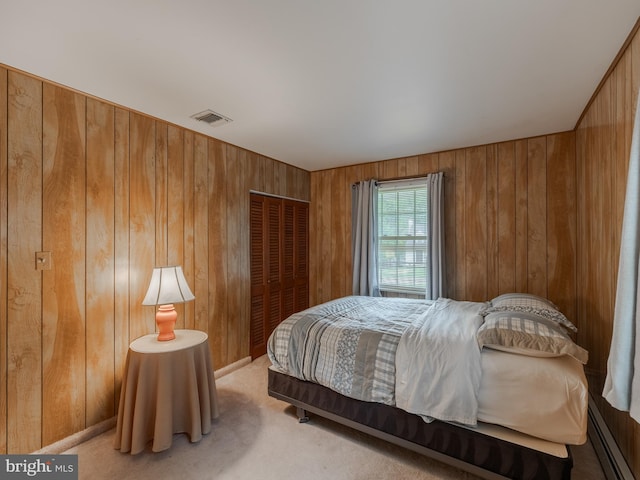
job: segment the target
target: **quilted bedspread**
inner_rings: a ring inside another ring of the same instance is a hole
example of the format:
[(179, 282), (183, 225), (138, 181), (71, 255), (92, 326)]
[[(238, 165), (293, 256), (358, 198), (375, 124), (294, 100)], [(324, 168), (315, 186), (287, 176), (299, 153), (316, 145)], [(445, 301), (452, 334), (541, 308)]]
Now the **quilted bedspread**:
[[(482, 320), (475, 315), (485, 304), (475, 304), (477, 308), (468, 302), (455, 302), (444, 298), (436, 301), (356, 296), (350, 296), (328, 302), (295, 314), (283, 321), (274, 331), (269, 339), (267, 351), (273, 366), (278, 370), (300, 379), (320, 384), (351, 398), (396, 406), (396, 379), (402, 379), (401, 391), (404, 403), (427, 420), (433, 418), (467, 418), (467, 412), (460, 415), (448, 410), (459, 407), (459, 401), (445, 407), (439, 404), (434, 411), (416, 411), (415, 406), (420, 400), (421, 390), (407, 391), (407, 386), (429, 384), (432, 391), (451, 387), (450, 369), (410, 367), (411, 371), (404, 372), (397, 376), (396, 355), (405, 360), (412, 357), (437, 365), (466, 362), (455, 369), (457, 373), (469, 372), (465, 380), (457, 378), (453, 383), (461, 387), (460, 392), (468, 397), (464, 403), (477, 407), (477, 381), (480, 375), (480, 352), (474, 335)], [(456, 343), (450, 351), (445, 344), (453, 338), (447, 332), (458, 332), (455, 336)], [(461, 350), (470, 353), (462, 359), (453, 357)], [(456, 397), (458, 392), (450, 391), (448, 397)], [(475, 424), (475, 419), (471, 418), (463, 423)], [(445, 336), (439, 340), (432, 339), (436, 334)], [(447, 322), (457, 326), (448, 329)]]

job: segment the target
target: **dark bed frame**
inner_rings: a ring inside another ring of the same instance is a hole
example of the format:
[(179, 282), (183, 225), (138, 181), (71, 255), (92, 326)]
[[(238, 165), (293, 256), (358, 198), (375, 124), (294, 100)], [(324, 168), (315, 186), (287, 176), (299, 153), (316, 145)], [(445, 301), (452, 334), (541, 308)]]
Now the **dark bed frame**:
[(435, 421), (427, 423), (420, 417), (397, 408), (382, 404), (365, 402), (349, 398), (318, 384), (300, 380), (269, 368), (268, 379), (268, 395), (296, 406), (300, 422), (309, 421), (307, 412), (313, 413), (456, 467), (486, 479), (553, 480), (570, 480), (573, 461), (570, 450), (567, 445), (568, 457), (561, 458), (445, 422)]

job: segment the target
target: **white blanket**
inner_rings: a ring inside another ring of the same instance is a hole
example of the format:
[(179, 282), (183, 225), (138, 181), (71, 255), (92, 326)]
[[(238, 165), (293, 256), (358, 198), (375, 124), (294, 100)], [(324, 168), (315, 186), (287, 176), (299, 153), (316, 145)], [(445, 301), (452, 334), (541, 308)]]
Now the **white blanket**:
[(401, 337), (396, 354), (396, 402), (397, 406), (411, 413), (420, 415), (428, 421), (435, 419), (460, 423), (473, 426), (477, 425), (478, 395), (481, 377), (481, 352), (476, 339), (476, 334), (483, 320), (479, 313), (488, 304), (476, 302), (463, 302), (440, 298), (423, 315), (414, 321)]

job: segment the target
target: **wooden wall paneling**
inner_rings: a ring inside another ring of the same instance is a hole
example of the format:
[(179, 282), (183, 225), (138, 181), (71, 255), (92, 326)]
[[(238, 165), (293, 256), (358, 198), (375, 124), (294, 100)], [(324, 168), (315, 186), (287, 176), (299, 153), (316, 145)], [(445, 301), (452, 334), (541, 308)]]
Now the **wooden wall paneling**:
[(288, 185), (287, 172), (291, 167), (283, 163), (266, 157), (266, 170), (271, 171), (272, 175), (268, 178), (265, 179), (265, 192), (273, 192), (276, 194), (293, 198), (300, 198), (299, 185), (300, 179), (299, 175), (295, 175), (293, 185)]
[(352, 282), (347, 282), (345, 273), (347, 261), (346, 256), (351, 254), (351, 248), (346, 242), (346, 235), (347, 225), (345, 220), (351, 216), (347, 213), (351, 208), (351, 187), (345, 183), (345, 169), (341, 168), (332, 170), (330, 175), (331, 189), (331, 197), (332, 201), (331, 208), (331, 261), (330, 268), (332, 273), (331, 294), (331, 298), (336, 298), (352, 294)]
[[(343, 253), (343, 280), (345, 295), (353, 295), (353, 269), (352, 246), (353, 239), (352, 236), (352, 198), (353, 190), (352, 185), (364, 178), (366, 168), (360, 168), (357, 166), (353, 165), (344, 167), (344, 176), (343, 181), (345, 208), (345, 215), (343, 219), (344, 239), (345, 250)], [(309, 205), (309, 215), (313, 210), (313, 206)], [(370, 178), (375, 178), (378, 174), (372, 174)]]
[(115, 231), (115, 176), (114, 149), (115, 141), (114, 107), (90, 98), (87, 100), (86, 143), (86, 210), (86, 338), (87, 358), (86, 381), (86, 425), (90, 426), (112, 417), (116, 411), (114, 394), (115, 386), (114, 356), (115, 332), (115, 251), (114, 243)]
[(467, 279), (465, 286), (465, 299), (472, 301), (483, 301), (487, 299), (487, 200), (486, 196), (487, 186), (486, 147), (474, 147), (466, 150), (465, 174), (465, 201), (464, 205), (465, 213), (464, 221), (462, 225), (465, 230), (464, 253), (464, 266)]
[(499, 294), (499, 263), (500, 261), (498, 243), (498, 179), (499, 175), (498, 168), (498, 144), (493, 144), (486, 147), (486, 209), (487, 219), (486, 223), (487, 247), (486, 255), (487, 261), (487, 288), (485, 300), (489, 300), (495, 297)]
[(143, 335), (156, 332), (155, 319), (156, 307), (141, 305), (147, 290), (155, 262), (155, 229), (156, 225), (155, 176), (155, 121), (145, 116), (135, 113), (130, 113), (130, 160), (129, 164), (130, 182), (130, 231), (129, 235), (130, 247), (129, 267), (130, 271), (130, 336), (132, 340)]
[(415, 176), (421, 173), (420, 170), (420, 156), (413, 156), (402, 159), (402, 168), (399, 172), (399, 176)]
[(42, 447), (42, 405), (41, 296), (42, 274), (35, 269), (35, 252), (40, 251), (42, 244), (42, 82), (30, 77), (10, 71), (8, 75), (7, 210), (7, 336), (9, 340), (7, 348), (7, 448), (8, 454), (34, 451)]
[(228, 356), (228, 346), (227, 342), (229, 325), (228, 326), (229, 313), (227, 303), (228, 286), (227, 281), (227, 258), (225, 254), (227, 246), (227, 195), (226, 148), (220, 141), (209, 140), (209, 225), (213, 226), (209, 230), (209, 247), (211, 254), (209, 258), (209, 309), (211, 317), (214, 321), (210, 329), (210, 334), (209, 338), (214, 365), (223, 365)]
[(311, 201), (310, 190), (310, 173), (301, 169), (297, 169), (297, 180), (296, 197), (302, 200)]
[(455, 159), (455, 201), (454, 205), (455, 213), (455, 236), (456, 240), (455, 249), (455, 270), (456, 274), (453, 292), (453, 298), (461, 300), (468, 299), (466, 288), (467, 274), (465, 261), (466, 257), (465, 247), (466, 241), (466, 230), (464, 227), (466, 212), (466, 154), (466, 150), (457, 150), (453, 152)]
[(427, 174), (436, 172), (441, 171), (440, 164), (440, 154), (434, 153), (436, 154), (428, 154), (417, 156), (418, 162), (417, 168), (414, 172), (413, 169), (409, 174), (410, 176)]
[(295, 168), (295, 183), (294, 188), (290, 189), (294, 194), (294, 198), (309, 201), (310, 199), (310, 173), (299, 168)]
[(243, 172), (247, 172), (248, 163), (246, 159), (246, 152), (236, 147), (227, 146), (227, 173), (228, 177), (227, 186), (227, 262), (228, 300), (228, 364), (249, 355), (249, 325), (247, 319), (250, 315), (249, 311), (250, 293), (242, 284), (249, 281), (249, 267), (248, 263), (249, 213), (248, 207), (249, 193), (249, 188)]
[(86, 367), (85, 362), (85, 301), (86, 215), (85, 208), (86, 164), (85, 160), (86, 140), (86, 100), (84, 96), (44, 83), (43, 95), (43, 248), (52, 254), (52, 269), (43, 271), (42, 288), (43, 416), (42, 439), (44, 446), (85, 428)]
[(119, 400), (122, 378), (129, 344), (132, 339), (130, 335), (131, 330), (130, 323), (130, 245), (130, 174), (129, 159), (130, 137), (130, 121), (129, 112), (115, 107), (114, 118), (114, 241), (115, 272), (114, 277), (114, 339), (114, 366), (116, 382), (115, 387), (114, 401), (116, 405)]
[(7, 79), (8, 71), (0, 66), (0, 454), (6, 454), (7, 450), (7, 350), (8, 343), (7, 330), (7, 229), (7, 110)]
[(498, 268), (498, 294), (502, 294), (516, 291), (515, 273), (516, 269), (516, 216), (516, 195), (515, 142), (505, 142), (498, 144), (498, 154), (497, 203), (497, 235), (499, 263)]
[[(331, 220), (333, 205), (333, 200), (331, 196), (331, 171), (323, 171), (320, 175), (320, 193), (321, 197), (317, 199), (319, 210), (319, 215), (317, 219), (319, 223), (319, 233), (316, 235), (318, 243), (318, 249), (317, 254), (319, 257), (317, 277), (320, 282), (321, 288), (317, 302), (319, 303), (331, 300), (333, 272), (331, 270), (332, 261), (331, 240), (333, 233), (331, 229)], [(334, 272), (338, 274), (343, 272)]]
[(547, 140), (546, 176), (547, 188), (547, 263), (546, 267), (548, 296), (573, 323), (576, 318), (576, 198), (575, 134), (571, 132), (554, 135), (550, 135)]
[(357, 177), (352, 179), (349, 183), (350, 185), (357, 182), (362, 180), (377, 179), (383, 179), (382, 175), (380, 162), (371, 162), (363, 165), (355, 166), (353, 167), (358, 169), (360, 173)]
[[(575, 133), (576, 167), (575, 184), (576, 191), (575, 200), (577, 213), (576, 218), (576, 278), (581, 278), (582, 271), (585, 267), (582, 264), (583, 253), (582, 252), (583, 246), (582, 233), (584, 229), (583, 215), (581, 213), (583, 209), (584, 197), (584, 171), (585, 167), (584, 128), (576, 128)], [(581, 324), (584, 310), (583, 305), (583, 301), (580, 297), (580, 287), (578, 283), (576, 285), (577, 290), (576, 301), (576, 315), (574, 322), (578, 330), (577, 339), (579, 344), (584, 345), (581, 341)], [(584, 125), (584, 117), (581, 124)]]
[[(227, 321), (228, 329), (238, 328), (242, 299), (239, 294), (239, 285), (241, 276), (240, 267), (240, 246), (239, 239), (242, 234), (239, 220), (241, 213), (239, 202), (239, 198), (242, 194), (241, 178), (242, 174), (240, 158), (240, 151), (237, 147), (228, 145), (226, 148), (227, 194), (226, 216), (227, 220), (227, 245), (226, 249), (227, 261), (227, 279), (229, 290), (227, 298), (229, 317)], [(230, 363), (235, 347), (232, 343), (232, 335), (234, 341), (238, 338), (230, 333), (227, 339), (228, 349), (226, 363)]]
[(290, 167), (283, 163), (275, 160), (271, 160), (274, 162), (273, 168), (274, 174), (273, 183), (272, 181), (273, 192), (278, 192), (278, 194), (295, 198), (300, 198), (300, 189), (298, 184), (299, 178), (296, 178), (295, 184), (291, 185), (288, 182), (287, 172)]
[(167, 214), (168, 236), (167, 241), (168, 249), (168, 264), (182, 264), (184, 259), (185, 193), (185, 170), (185, 130), (169, 124), (167, 134)]
[(237, 199), (239, 215), (234, 220), (239, 223), (238, 230), (240, 234), (238, 239), (237, 264), (237, 279), (238, 287), (236, 291), (239, 297), (238, 301), (239, 305), (237, 321), (229, 329), (229, 344), (234, 347), (229, 349), (232, 356), (230, 363), (249, 356), (250, 314), (250, 287), (249, 232), (250, 177), (245, 173), (253, 169), (253, 153), (243, 150), (239, 158), (240, 172), (246, 172), (241, 176), (240, 187), (240, 194)]
[(291, 198), (300, 198), (297, 191), (297, 184), (299, 180), (298, 173), (298, 169), (294, 167), (287, 165), (285, 171), (285, 175), (283, 179), (285, 183), (283, 193), (282, 195)]
[(300, 198), (297, 183), (299, 179), (294, 168), (284, 163), (274, 159), (268, 158), (265, 166), (266, 170), (273, 172), (265, 179), (263, 192), (270, 193), (281, 196), (293, 198)]
[[(318, 200), (314, 200), (314, 203), (311, 205), (309, 215), (309, 252), (310, 256), (309, 261), (309, 280), (310, 294), (309, 299), (310, 305), (314, 305), (318, 304), (318, 293), (320, 286), (318, 276), (319, 267), (318, 242), (318, 237), (321, 233), (318, 224), (318, 217), (319, 205)], [(311, 198), (317, 199), (320, 195), (319, 174), (312, 172), (310, 178), (310, 192)]]
[(596, 120), (593, 125), (591, 137), (591, 150), (595, 156), (599, 158), (604, 155), (599, 161), (597, 166), (594, 164), (590, 165), (588, 187), (591, 192), (590, 199), (590, 210), (592, 217), (589, 226), (590, 269), (587, 276), (589, 291), (593, 294), (591, 298), (593, 303), (589, 317), (590, 352), (594, 355), (590, 365), (597, 373), (597, 381), (600, 391), (604, 382), (605, 371), (603, 355), (604, 350), (599, 341), (599, 335), (601, 331), (601, 325), (604, 320), (604, 305), (606, 301), (604, 297), (608, 294), (609, 278), (604, 277), (603, 260), (599, 253), (605, 249), (600, 244), (607, 231), (607, 220), (604, 209), (608, 186), (604, 185), (610, 173), (607, 167), (610, 163), (603, 144), (602, 136), (604, 107), (603, 97), (608, 96), (610, 84), (606, 83), (601, 89), (601, 93), (594, 103), (595, 115)]
[[(184, 176), (185, 172), (184, 163), (184, 130), (169, 124), (166, 129), (166, 215), (165, 223), (166, 241), (166, 256), (165, 261), (167, 265), (180, 265), (185, 271), (184, 260), (185, 256), (184, 247), (185, 228), (184, 214), (185, 195)], [(185, 303), (174, 305), (178, 315), (175, 328), (182, 329), (186, 328)], [(160, 145), (165, 144), (165, 142), (156, 142)]]
[(194, 328), (209, 333), (210, 321), (216, 322), (220, 319), (210, 319), (209, 314), (208, 284), (209, 278), (208, 264), (209, 252), (208, 238), (209, 230), (207, 209), (209, 200), (208, 179), (208, 142), (206, 137), (196, 134), (193, 144), (194, 178), (194, 210), (195, 214), (194, 223), (194, 283), (191, 287), (195, 297), (195, 311)]
[(528, 282), (528, 272), (527, 268), (528, 252), (528, 157), (527, 140), (519, 140), (515, 142), (515, 161), (516, 169), (515, 173), (516, 191), (516, 224), (515, 226), (516, 252), (515, 290), (518, 292), (527, 292)]
[[(590, 110), (584, 117), (577, 135), (580, 155), (577, 164), (577, 204), (580, 214), (578, 219), (577, 246), (579, 257), (577, 275), (580, 280), (580, 292), (577, 298), (578, 328), (578, 342), (588, 350), (591, 350), (591, 342), (592, 336), (590, 330), (592, 326), (589, 318), (593, 309), (593, 289), (590, 279), (589, 271), (591, 264), (586, 261), (593, 255), (590, 238), (590, 230), (593, 218), (583, 212), (593, 212), (592, 202), (591, 181), (590, 152), (593, 152), (593, 129), (592, 125), (593, 119), (593, 110)], [(592, 361), (587, 366), (587, 372), (592, 371), (591, 364), (596, 357), (592, 357)], [(596, 376), (589, 376), (589, 383), (597, 381)]]
[(547, 276), (546, 272), (547, 262), (547, 238), (546, 217), (547, 213), (546, 162), (546, 137), (536, 137), (527, 140), (528, 153), (527, 192), (528, 213), (527, 238), (527, 291), (542, 297), (547, 297)]
[(247, 181), (250, 190), (273, 193), (274, 195), (278, 188), (276, 185), (277, 168), (274, 161), (271, 159), (253, 152), (248, 156), (251, 167), (251, 170), (247, 173), (250, 177)]
[[(601, 277), (601, 264), (598, 241), (605, 220), (602, 215), (602, 204), (603, 186), (599, 180), (605, 181), (606, 170), (593, 162), (592, 158), (596, 157), (602, 154), (599, 150), (600, 106), (600, 95), (592, 105), (591, 123), (586, 138), (588, 154), (591, 158), (585, 170), (585, 186), (589, 194), (585, 199), (585, 208), (590, 214), (585, 223), (586, 232), (584, 253), (589, 260), (588, 268), (582, 281), (584, 292), (587, 296), (586, 315), (583, 327), (586, 333), (586, 342), (585, 346), (590, 352), (589, 368), (593, 376), (591, 380), (597, 390), (601, 392), (604, 382), (604, 374), (601, 367), (602, 362), (600, 356), (601, 349), (597, 343), (598, 322), (602, 321), (600, 291), (608, 289), (604, 282), (608, 280)], [(601, 96), (605, 89), (601, 89)]]
[[(597, 106), (601, 120), (596, 131), (599, 156), (599, 170), (596, 175), (598, 184), (602, 189), (599, 197), (602, 222), (601, 226), (598, 230), (598, 247), (601, 252), (608, 252), (608, 255), (598, 255), (598, 266), (600, 282), (604, 280), (606, 288), (600, 283), (601, 292), (599, 298), (601, 302), (599, 309), (601, 318), (597, 325), (595, 332), (599, 349), (600, 368), (606, 375), (606, 366), (612, 330), (612, 321), (614, 310), (615, 287), (617, 272), (617, 264), (613, 265), (611, 253), (613, 249), (614, 227), (613, 203), (614, 193), (613, 142), (614, 104), (614, 86), (610, 76), (605, 84)], [(594, 277), (594, 286), (597, 281)]]
[(441, 158), (451, 157), (452, 165), (452, 170), (451, 181), (453, 185), (451, 189), (454, 194), (453, 203), (450, 209), (454, 211), (453, 218), (453, 226), (452, 230), (454, 240), (455, 238), (454, 249), (449, 249), (451, 257), (451, 262), (455, 276), (449, 289), (449, 294), (452, 298), (461, 300), (465, 298), (465, 288), (466, 277), (464, 265), (464, 255), (465, 231), (463, 227), (465, 210), (464, 212), (465, 192), (464, 184), (465, 178), (465, 154), (464, 150), (453, 150), (441, 155)]
[[(155, 121), (155, 266), (168, 266), (168, 153), (168, 126), (165, 122)], [(180, 305), (176, 309), (180, 317)]]
[(287, 169), (291, 168), (287, 165), (267, 157), (261, 157), (263, 162), (265, 165), (264, 190), (266, 192), (272, 192), (276, 195), (287, 197), (297, 198), (297, 193), (294, 188), (291, 192), (287, 189), (287, 185), (282, 180), (287, 178), (285, 173), (284, 177), (279, 176), (283, 167)]
[(395, 177), (407, 177), (407, 170), (406, 165), (407, 157), (399, 158), (389, 160), (389, 166), (393, 165), (395, 173)]
[[(189, 131), (184, 131), (183, 144), (184, 167), (183, 184), (183, 200), (184, 198), (183, 209), (184, 222), (183, 229), (183, 269), (185, 277), (191, 289), (195, 289), (195, 252), (194, 248), (195, 230), (195, 174), (194, 151), (194, 133)], [(195, 329), (195, 301), (185, 303), (183, 310), (184, 317), (184, 327), (188, 329)]]
[(267, 187), (266, 174), (267, 169), (273, 176), (273, 165), (267, 163), (263, 157), (252, 152), (247, 155), (247, 161), (250, 166), (249, 170), (246, 173), (247, 176), (246, 181), (246, 185), (250, 191), (257, 191), (275, 194), (273, 188), (273, 177)]
[[(576, 140), (576, 209), (577, 213), (576, 226), (576, 278), (580, 279), (584, 278), (584, 271), (586, 267), (583, 262), (584, 255), (584, 246), (585, 224), (583, 212), (584, 208), (586, 189), (585, 173), (586, 167), (586, 130), (584, 126), (589, 117), (588, 113), (583, 118), (581, 125), (575, 132)], [(586, 302), (582, 292), (585, 290), (577, 283), (578, 292), (576, 299), (576, 311), (575, 324), (578, 329), (577, 340), (580, 345), (585, 346), (585, 331), (582, 327), (584, 322), (586, 307)]]
[[(304, 188), (305, 182), (308, 186), (308, 181), (305, 181), (305, 177), (309, 177), (309, 173), (295, 167), (286, 165), (286, 183), (285, 188), (280, 187), (273, 191), (282, 192), (277, 194), (295, 199), (308, 200), (308, 195), (304, 196), (301, 190)], [(282, 166), (282, 162), (276, 162), (278, 163)]]
[(445, 258), (446, 286), (445, 297), (455, 297), (456, 291), (456, 268), (458, 247), (456, 216), (457, 211), (456, 204), (456, 157), (454, 151), (448, 151), (438, 154), (438, 169), (444, 173), (444, 190), (445, 206), (444, 211), (445, 221)]
[(380, 179), (393, 179), (399, 177), (398, 168), (398, 160), (387, 160), (381, 162)]

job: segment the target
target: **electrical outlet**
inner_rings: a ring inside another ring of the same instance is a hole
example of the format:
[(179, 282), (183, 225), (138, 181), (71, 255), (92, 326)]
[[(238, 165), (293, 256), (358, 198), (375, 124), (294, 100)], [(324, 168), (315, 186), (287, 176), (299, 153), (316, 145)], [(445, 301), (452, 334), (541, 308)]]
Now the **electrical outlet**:
[(52, 261), (51, 256), (51, 252), (36, 252), (36, 270), (51, 270), (51, 265)]

